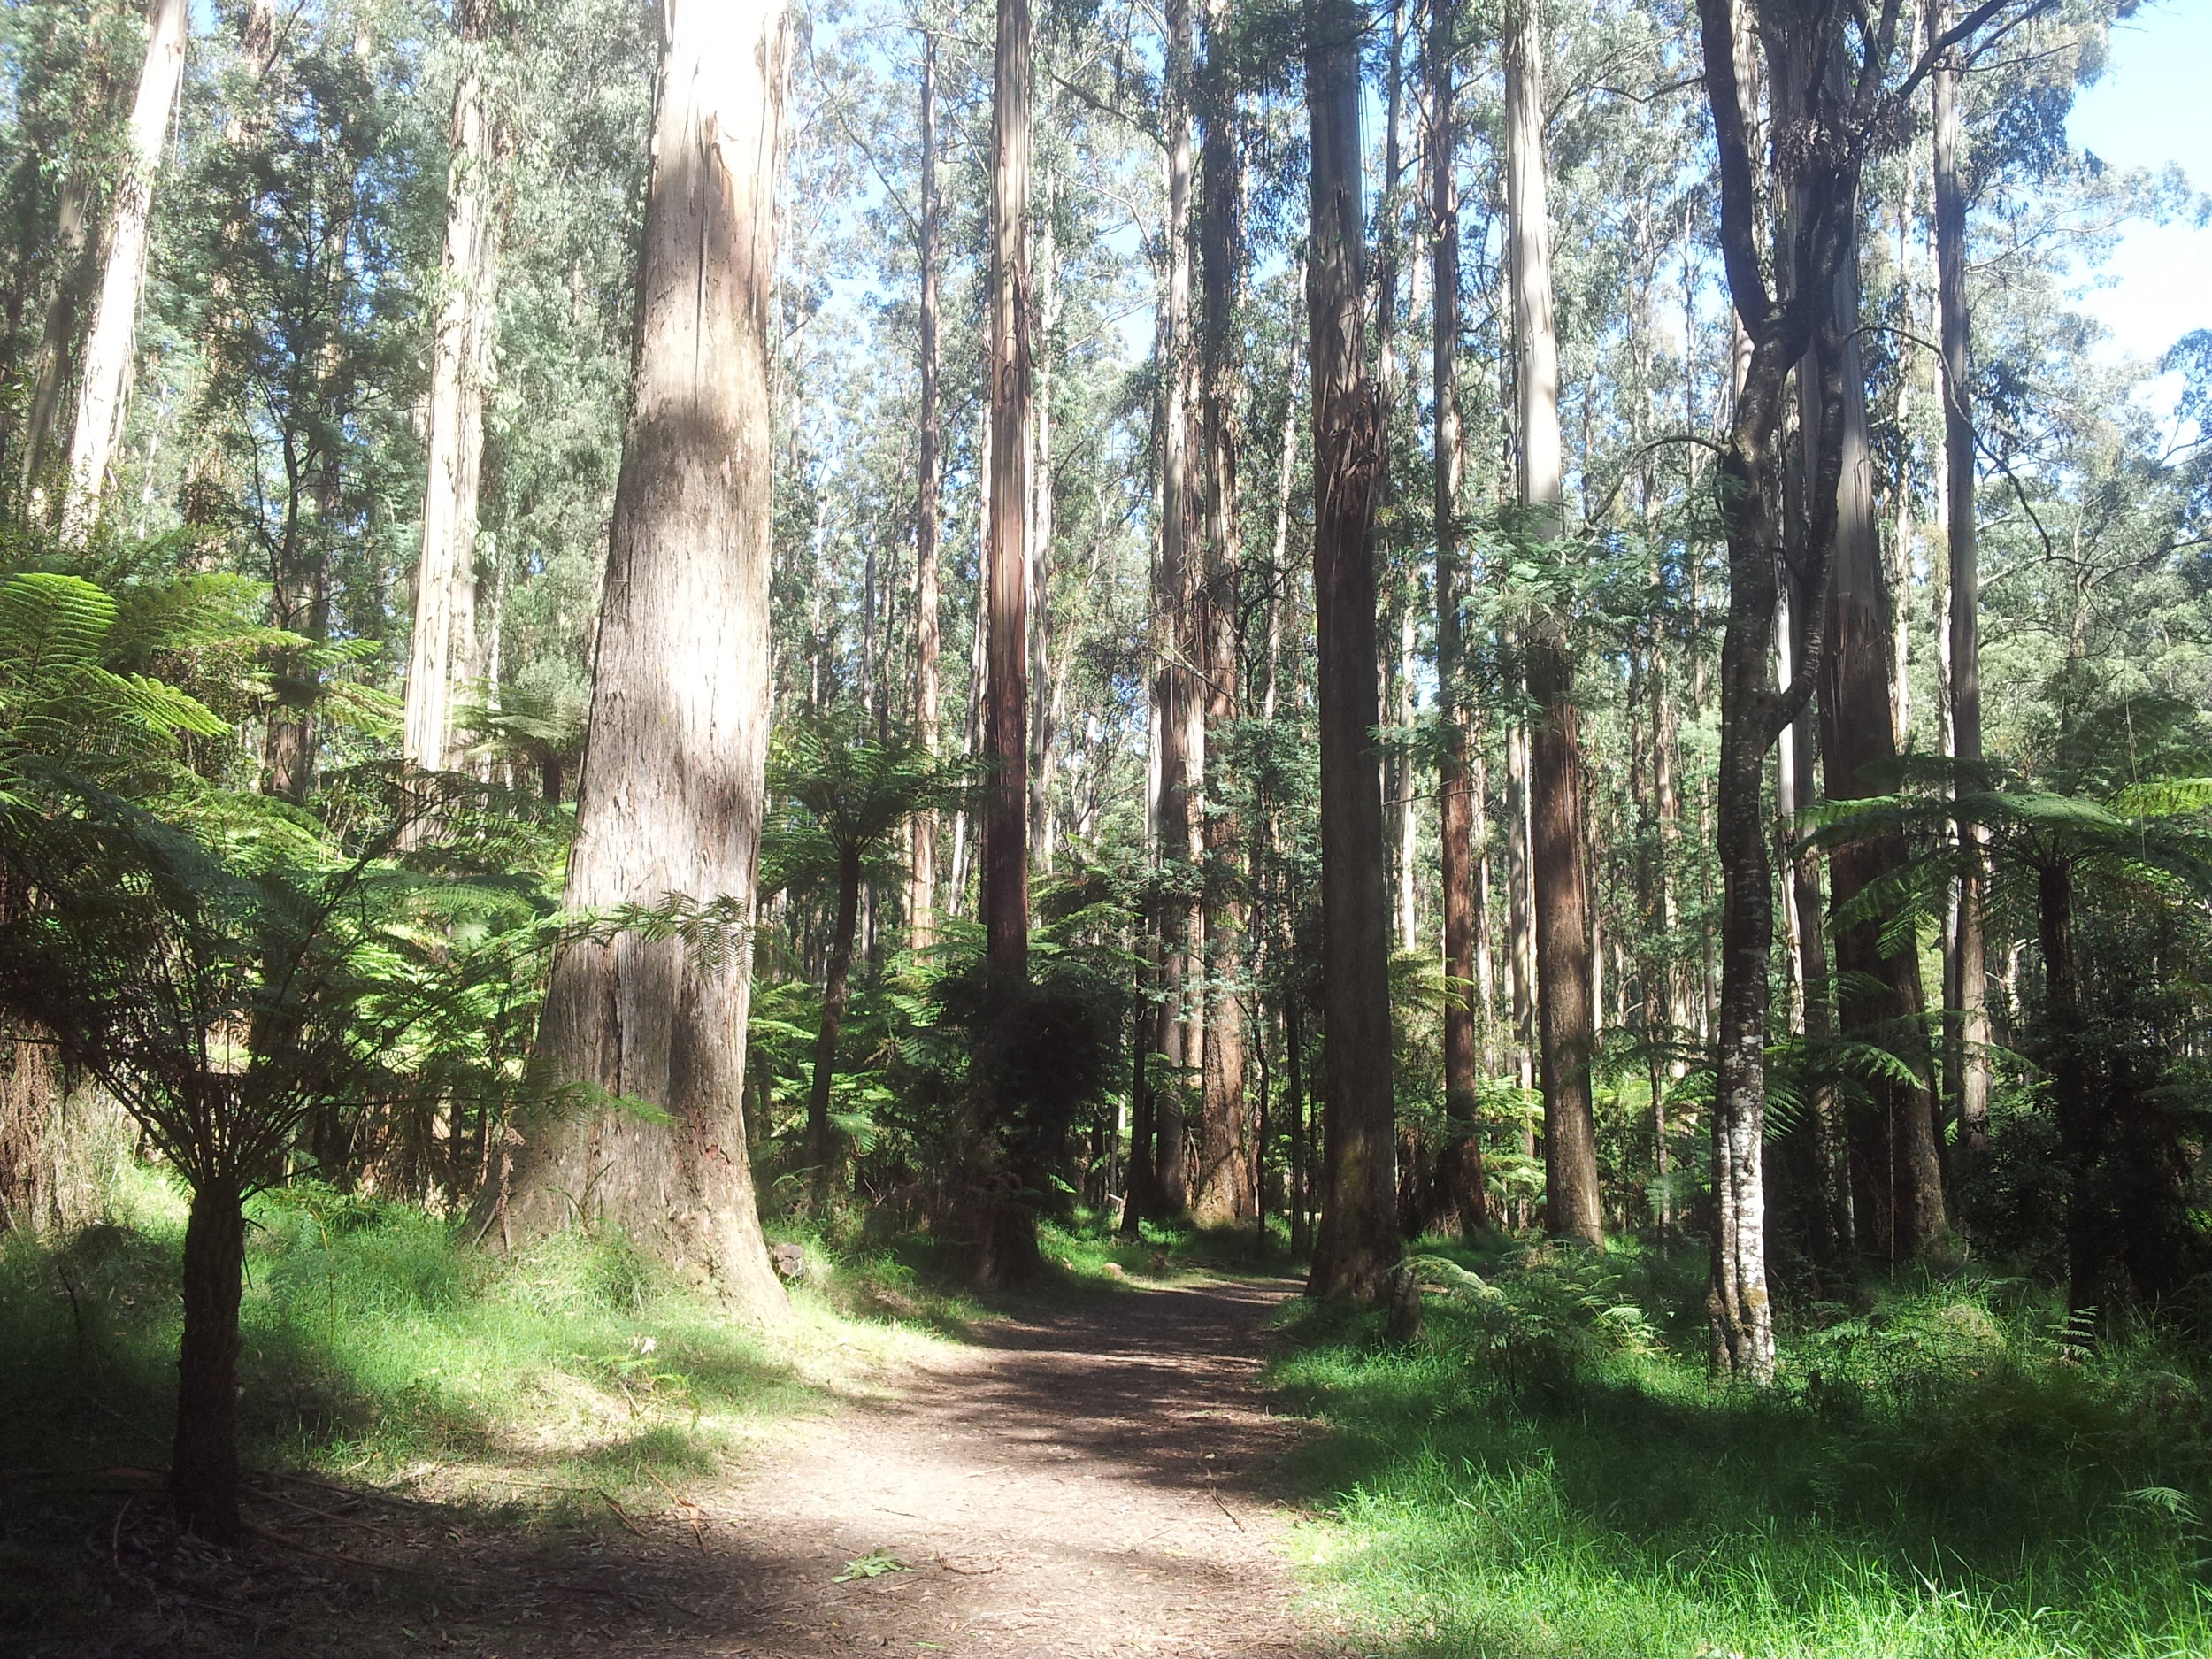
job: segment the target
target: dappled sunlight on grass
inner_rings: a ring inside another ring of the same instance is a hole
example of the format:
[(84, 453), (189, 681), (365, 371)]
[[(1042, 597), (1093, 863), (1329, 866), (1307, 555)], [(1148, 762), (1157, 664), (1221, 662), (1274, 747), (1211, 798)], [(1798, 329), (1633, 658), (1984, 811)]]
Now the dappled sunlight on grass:
[(1866, 1314), (1832, 1310), (1825, 1326), (1791, 1337), (1782, 1385), (1767, 1394), (1717, 1386), (1668, 1309), (1637, 1300), (1687, 1276), (1628, 1249), (1601, 1259), (1552, 1246), (1520, 1262), (1483, 1261), (1486, 1288), (1432, 1299), (1419, 1342), (1388, 1346), (1367, 1323), (1311, 1315), (1275, 1379), (1336, 1431), (1304, 1452), (1298, 1471), (1332, 1505), (1327, 1518), (1299, 1529), (1296, 1546), (1323, 1616), (1409, 1654), (1633, 1659), (1731, 1655), (1852, 1659), (2019, 1659), (2073, 1654), (2171, 1655), (2212, 1651), (2212, 1597), (2203, 1585), (2212, 1478), (2197, 1382), (2173, 1356), (2140, 1342), (2083, 1360), (2058, 1342), (2058, 1310), (2000, 1280), (1924, 1280), (1882, 1290)]
[[(254, 1206), (242, 1323), (242, 1431), (247, 1461), (392, 1485), (448, 1500), (506, 1502), (611, 1493), (649, 1505), (665, 1481), (703, 1478), (795, 1421), (879, 1392), (886, 1368), (928, 1351), (939, 1339), (882, 1314), (856, 1314), (895, 1263), (846, 1267), (817, 1249), (787, 1320), (766, 1330), (738, 1322), (708, 1295), (673, 1282), (615, 1238), (576, 1233), (547, 1240), (502, 1259), (467, 1248), (455, 1223), (413, 1210), (306, 1187), (267, 1195)], [(116, 1460), (119, 1434), (128, 1434), (131, 1457), (155, 1468), (165, 1463), (177, 1330), (176, 1272), (183, 1208), (163, 1182), (139, 1178), (114, 1221), (45, 1246), (13, 1238), (0, 1258), (0, 1383), (18, 1407), (0, 1432), (0, 1460), (23, 1467)], [(906, 1299), (918, 1313), (938, 1306), (929, 1291), (910, 1284)]]

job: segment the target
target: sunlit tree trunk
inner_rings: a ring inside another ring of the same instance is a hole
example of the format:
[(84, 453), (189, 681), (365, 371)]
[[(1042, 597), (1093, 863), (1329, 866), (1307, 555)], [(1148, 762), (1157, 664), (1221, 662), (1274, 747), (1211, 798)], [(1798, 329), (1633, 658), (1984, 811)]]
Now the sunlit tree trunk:
[(1389, 919), (1380, 780), (1371, 734), (1379, 721), (1374, 521), (1383, 461), (1377, 397), (1367, 370), (1360, 113), (1363, 12), (1356, 0), (1306, 0), (1306, 73), (1311, 151), (1308, 266), (1321, 787), (1325, 1148), (1323, 1214), (1309, 1283), (1312, 1294), (1374, 1302), (1397, 1256), (1394, 1118), (1388, 997)]
[(1459, 702), (1464, 652), (1461, 612), (1463, 582), (1458, 499), (1464, 458), (1458, 388), (1461, 281), (1455, 60), (1458, 11), (1455, 0), (1432, 0), (1429, 42), (1432, 299), (1433, 499), (1438, 708), (1446, 739), (1439, 776), (1443, 961), (1447, 981), (1444, 1021), (1446, 1136), (1440, 1160), (1440, 1179), (1463, 1231), (1471, 1234), (1488, 1226), (1486, 1188), (1478, 1129), (1477, 946), (1483, 929), (1482, 889), (1476, 880), (1473, 835), (1477, 787), (1470, 765), (1471, 736)]
[[(1532, 618), (1526, 645), (1532, 713), (1531, 836), (1534, 872), (1540, 1068), (1546, 1122), (1547, 1229), (1597, 1242), (1602, 1240), (1590, 1073), (1595, 1046), (1587, 872), (1584, 848), (1579, 711), (1574, 700), (1572, 657), (1563, 616), (1542, 614)], [(1531, 0), (1518, 0), (1510, 15), (1507, 81), (1508, 200), (1519, 402), (1520, 461), (1519, 499), (1525, 534), (1533, 544), (1556, 544), (1565, 534), (1557, 343), (1550, 272), (1539, 19)]]
[[(1207, 744), (1240, 714), (1237, 462), (1240, 442), (1233, 315), (1241, 274), (1243, 167), (1228, 53), (1225, 0), (1210, 0), (1205, 63), (1197, 81), (1204, 136), (1200, 158), (1199, 436), (1203, 570), (1197, 626)], [(1194, 1185), (1194, 1216), (1202, 1225), (1246, 1223), (1255, 1217), (1256, 1187), (1246, 1095), (1246, 1047), (1241, 990), (1247, 926), (1245, 905), (1224, 884), (1244, 831), (1212, 802), (1207, 802), (1202, 843), (1212, 871), (1202, 902), (1206, 987), (1198, 1166)]]
[(87, 340), (71, 451), (64, 525), (68, 534), (88, 534), (98, 515), (114, 452), (121, 441), (144, 285), (154, 191), (169, 124), (181, 83), (188, 27), (188, 0), (154, 0), (149, 17), (148, 50), (127, 133), (123, 169), (114, 190), (103, 277)]
[(989, 376), (993, 455), (986, 572), (989, 602), (984, 754), (991, 770), (984, 820), (982, 910), (991, 969), (1010, 982), (1026, 975), (1028, 953), (1027, 618), (1033, 450), (1033, 300), (1031, 274), (1029, 209), (1032, 175), (1033, 34), (1028, 0), (998, 0), (994, 79), (994, 136), (991, 203)]
[[(565, 902), (584, 911), (678, 895), (732, 901), (748, 916), (754, 900), (769, 700), (768, 582), (774, 514), (769, 387), (777, 174), (786, 79), (787, 20), (777, 0), (673, 5), (666, 16), (640, 274), (635, 367), (599, 626), (591, 719)], [(666, 1260), (707, 1273), (738, 1307), (762, 1315), (783, 1307), (758, 1224), (741, 1107), (752, 951), (745, 941), (710, 956), (632, 933), (568, 946), (557, 957), (540, 1032), (540, 1062), (549, 1081), (581, 1083), (658, 1106), (668, 1123), (608, 1109), (548, 1110), (529, 1121), (492, 1217), (504, 1236), (550, 1231), (579, 1217), (614, 1227)]]
[[(940, 206), (936, 172), (936, 35), (925, 30), (919, 117), (920, 211), (918, 261), (919, 268), (919, 427), (916, 514), (915, 619), (916, 662), (915, 710), (917, 738), (925, 753), (934, 758), (941, 746), (941, 615), (940, 504), (942, 431), (940, 385), (938, 262)], [(932, 810), (917, 815), (910, 828), (909, 916), (914, 950), (926, 950), (936, 941), (936, 874), (939, 815)]]
[(422, 542), (415, 576), (413, 626), (403, 711), (403, 753), (410, 764), (441, 772), (454, 764), (452, 713), (456, 687), (478, 672), (474, 565), (485, 401), (495, 323), (495, 225), (492, 186), (492, 112), (485, 76), (487, 50), (495, 0), (465, 0), (459, 9), (458, 62), (451, 123), (445, 230), (432, 361)]
[[(1166, 304), (1163, 328), (1160, 542), (1155, 589), (1156, 685), (1158, 786), (1154, 826), (1156, 856), (1164, 865), (1195, 864), (1197, 849), (1194, 735), (1202, 739), (1202, 703), (1193, 672), (1199, 569), (1191, 547), (1196, 512), (1190, 468), (1193, 286), (1191, 104), (1195, 39), (1190, 0), (1167, 0), (1163, 107), (1167, 153)], [(1190, 1080), (1203, 1066), (1203, 938), (1201, 911), (1179, 894), (1163, 900), (1159, 1064), (1156, 1082), (1156, 1179), (1154, 1196), (1164, 1215), (1180, 1216), (1187, 1206), (1190, 1186), (1184, 1106)]]
[[(1965, 289), (1966, 201), (1960, 170), (1959, 59), (1947, 55), (1932, 75), (1934, 217), (1942, 358), (1949, 600), (1949, 709), (1954, 752), (1964, 775), (1983, 764), (1978, 652), (1979, 593), (1970, 325)], [(1990, 1022), (1986, 1004), (1985, 899), (1986, 874), (1978, 860), (1960, 886), (1955, 936), (1954, 994), (1958, 1006), (1948, 1041), (1962, 1147), (1971, 1156), (1985, 1150), (1988, 1136)], [(1948, 4), (1939, 6), (1934, 28), (1942, 33), (1952, 20)], [(1978, 840), (1978, 831), (1962, 825), (1962, 834)]]

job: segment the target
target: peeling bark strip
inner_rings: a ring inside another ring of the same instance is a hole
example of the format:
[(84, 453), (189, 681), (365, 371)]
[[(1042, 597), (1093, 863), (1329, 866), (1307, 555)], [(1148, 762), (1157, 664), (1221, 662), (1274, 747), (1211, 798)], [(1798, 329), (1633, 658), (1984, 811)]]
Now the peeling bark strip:
[[(786, 18), (779, 0), (676, 0), (667, 8), (640, 280), (637, 357), (597, 641), (592, 716), (565, 902), (580, 910), (683, 895), (752, 903), (761, 816), (769, 689), (768, 586), (773, 480), (768, 386), (776, 176), (787, 62)], [(676, 1264), (705, 1270), (740, 1308), (764, 1314), (784, 1305), (759, 1231), (740, 1105), (752, 953), (743, 947), (710, 964), (631, 934), (567, 949), (557, 961), (541, 1031), (541, 1057), (549, 1082), (582, 1081), (664, 1107), (673, 1122), (663, 1126), (619, 1111), (543, 1112), (527, 1125), (503, 1202), (506, 1232), (545, 1233), (580, 1218), (614, 1226)]]
[(121, 441), (149, 249), (152, 199), (169, 121), (181, 83), (188, 25), (187, 0), (155, 0), (150, 16), (148, 50), (128, 127), (125, 168), (117, 186), (104, 275), (89, 331), (70, 457), (70, 477), (63, 521), (66, 534), (88, 535), (97, 518), (113, 453)]
[(454, 687), (477, 673), (474, 562), (485, 398), (491, 364), (495, 320), (495, 226), (491, 204), (492, 112), (485, 80), (487, 44), (496, 0), (465, 0), (461, 6), (439, 307), (434, 336), (422, 544), (415, 577), (413, 626), (404, 703), (403, 754), (410, 764), (440, 772), (453, 765), (452, 713)]
[(1313, 430), (1314, 546), (1321, 782), (1325, 1137), (1322, 1221), (1309, 1284), (1313, 1295), (1379, 1302), (1397, 1253), (1394, 1116), (1388, 998), (1389, 919), (1379, 768), (1371, 734), (1379, 722), (1373, 526), (1382, 462), (1377, 395), (1370, 378), (1364, 337), (1365, 284), (1360, 126), (1362, 9), (1356, 0), (1306, 0), (1307, 76), (1311, 150), (1308, 293)]

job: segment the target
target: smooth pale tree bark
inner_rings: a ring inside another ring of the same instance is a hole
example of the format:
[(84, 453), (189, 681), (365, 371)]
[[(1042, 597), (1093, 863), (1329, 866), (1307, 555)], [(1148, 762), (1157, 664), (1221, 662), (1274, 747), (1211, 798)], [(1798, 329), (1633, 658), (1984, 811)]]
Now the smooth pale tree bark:
[[(1943, 388), (1949, 601), (1949, 702), (1954, 754), (1966, 775), (1983, 764), (1978, 653), (1978, 581), (1975, 441), (1971, 397), (1970, 316), (1966, 297), (1966, 199), (1960, 171), (1959, 59), (1946, 52), (1932, 73), (1934, 217)], [(1986, 1006), (1985, 871), (1979, 860), (1970, 865), (1958, 895), (1953, 977), (1956, 1008), (1947, 1045), (1958, 1111), (1960, 1144), (1972, 1156), (1987, 1149), (1990, 1022)], [(1947, 4), (1938, 10), (1935, 30), (1947, 31), (1951, 20)], [(1961, 833), (1979, 842), (1978, 830), (1962, 825)]]
[[(1192, 549), (1198, 505), (1191, 475), (1193, 350), (1192, 105), (1195, 47), (1191, 0), (1166, 0), (1163, 117), (1166, 137), (1167, 213), (1164, 233), (1167, 289), (1162, 336), (1161, 526), (1154, 596), (1157, 658), (1155, 691), (1158, 778), (1154, 820), (1155, 856), (1160, 865), (1196, 864), (1200, 855), (1197, 769), (1202, 763), (1202, 694), (1192, 669), (1196, 657), (1199, 566)], [(1202, 1076), (1204, 1041), (1202, 915), (1188, 896), (1172, 893), (1162, 902), (1159, 1033), (1155, 1102), (1156, 1176), (1152, 1195), (1164, 1217), (1180, 1217), (1188, 1206), (1190, 1182), (1185, 1104), (1192, 1078)]]
[(188, 0), (154, 0), (148, 16), (148, 48), (127, 134), (123, 170), (115, 188), (103, 276), (86, 344), (71, 452), (63, 527), (72, 536), (88, 534), (97, 518), (113, 455), (122, 437), (150, 240), (153, 195), (169, 124), (181, 83), (188, 29)]
[[(769, 392), (779, 155), (787, 70), (787, 22), (780, 0), (675, 0), (666, 11), (641, 265), (635, 367), (597, 639), (591, 721), (565, 902), (584, 911), (683, 895), (752, 908), (762, 813), (770, 684), (768, 604), (774, 479)], [(632, 934), (570, 945), (557, 958), (540, 1032), (540, 1059), (549, 1083), (580, 1082), (657, 1105), (671, 1120), (662, 1125), (619, 1110), (547, 1111), (528, 1122), (492, 1216), (503, 1238), (551, 1231), (579, 1218), (613, 1227), (680, 1268), (704, 1271), (735, 1306), (758, 1316), (784, 1307), (757, 1220), (741, 1105), (752, 952), (746, 940), (711, 956)]]
[[(916, 661), (915, 717), (918, 740), (926, 756), (935, 758), (941, 746), (941, 608), (940, 506), (942, 434), (940, 375), (938, 265), (941, 210), (936, 170), (936, 35), (925, 30), (920, 99), (920, 210), (918, 260), (919, 270), (919, 426), (916, 516), (915, 619)], [(936, 873), (939, 814), (932, 810), (917, 815), (910, 830), (909, 914), (912, 948), (919, 953), (936, 941)]]
[(452, 117), (440, 299), (433, 341), (422, 541), (415, 577), (412, 636), (403, 709), (403, 755), (411, 766), (446, 771), (455, 764), (452, 718), (456, 687), (479, 672), (474, 569), (485, 398), (491, 369), (495, 319), (496, 227), (492, 190), (493, 114), (484, 72), (496, 0), (464, 0), (459, 9), (458, 60)]
[(1308, 1285), (1314, 1296), (1376, 1302), (1398, 1256), (1388, 987), (1389, 921), (1380, 776), (1371, 734), (1379, 719), (1374, 522), (1383, 463), (1379, 404), (1367, 365), (1360, 105), (1360, 54), (1365, 19), (1357, 0), (1306, 0), (1306, 71), (1311, 154), (1307, 280), (1313, 431), (1314, 561), (1321, 794), (1324, 1162), (1322, 1219)]
[(1433, 489), (1438, 707), (1445, 739), (1439, 779), (1443, 952), (1447, 987), (1444, 1017), (1445, 1135), (1439, 1167), (1440, 1182), (1464, 1233), (1473, 1234), (1490, 1225), (1478, 1125), (1477, 942), (1482, 932), (1482, 891), (1475, 880), (1472, 828), (1475, 807), (1470, 735), (1459, 700), (1464, 654), (1461, 611), (1463, 583), (1458, 500), (1464, 459), (1457, 370), (1461, 286), (1455, 60), (1458, 10), (1455, 0), (1432, 0), (1427, 61), (1430, 74), (1432, 302)]
[(1033, 27), (1027, 0), (998, 0), (995, 59), (988, 379), (993, 449), (986, 574), (988, 595), (988, 677), (984, 713), (985, 755), (991, 770), (984, 821), (982, 907), (990, 967), (1010, 983), (1025, 977), (1028, 954), (1027, 597), (1032, 501), (1033, 352), (1029, 211), (1033, 154)]
[[(1233, 312), (1241, 276), (1243, 172), (1241, 139), (1230, 73), (1226, 0), (1209, 0), (1206, 59), (1197, 77), (1197, 99), (1203, 131), (1200, 165), (1198, 380), (1199, 460), (1203, 574), (1196, 624), (1201, 657), (1200, 685), (1206, 744), (1240, 713), (1238, 496), (1238, 382)], [(1202, 901), (1206, 993), (1197, 1169), (1194, 1171), (1193, 1216), (1202, 1225), (1235, 1225), (1255, 1219), (1258, 1189), (1248, 1116), (1246, 1036), (1241, 991), (1247, 928), (1245, 904), (1217, 880), (1209, 880)], [(1201, 836), (1209, 865), (1218, 872), (1232, 867), (1246, 832), (1226, 814), (1201, 802)]]
[[(1582, 803), (1583, 788), (1579, 711), (1574, 701), (1572, 656), (1563, 617), (1547, 612), (1532, 618), (1526, 644), (1531, 717), (1531, 841), (1534, 872), (1539, 1051), (1546, 1127), (1547, 1230), (1601, 1243), (1604, 1233), (1596, 1164), (1590, 1068), (1594, 1051), (1593, 964)], [(1557, 342), (1550, 270), (1539, 19), (1532, 0), (1518, 0), (1510, 12), (1507, 59), (1507, 175), (1520, 439), (1519, 497), (1524, 533), (1533, 544), (1556, 544), (1565, 534)]]

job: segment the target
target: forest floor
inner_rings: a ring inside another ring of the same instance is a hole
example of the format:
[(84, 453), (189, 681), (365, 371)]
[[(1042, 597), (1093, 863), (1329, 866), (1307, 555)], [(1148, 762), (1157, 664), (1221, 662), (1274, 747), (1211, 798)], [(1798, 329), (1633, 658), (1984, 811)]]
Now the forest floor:
[(259, 1652), (342, 1655), (435, 1652), (528, 1659), (563, 1655), (1009, 1655), (1250, 1659), (1330, 1650), (1301, 1643), (1281, 1538), (1298, 1512), (1279, 1468), (1305, 1425), (1273, 1411), (1259, 1384), (1271, 1313), (1296, 1287), (1287, 1279), (1203, 1278), (1012, 1311), (879, 1377), (869, 1394), (826, 1417), (796, 1421), (733, 1471), (681, 1482), (658, 1515), (614, 1508), (616, 1527), (518, 1528), (473, 1509), (384, 1490), (263, 1480), (250, 1510), (265, 1544), (234, 1557), (175, 1537), (159, 1519), (157, 1491), (100, 1530), (115, 1588), (102, 1630), (29, 1650), (67, 1659)]

